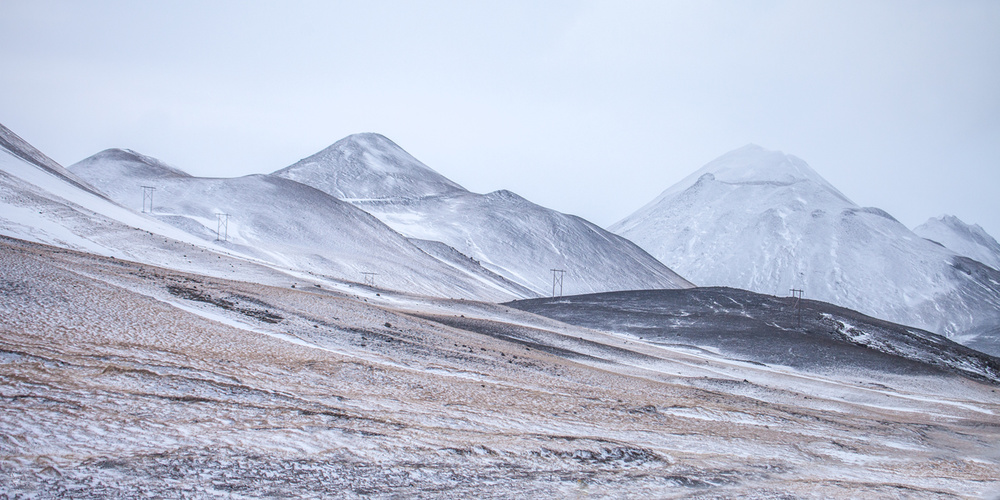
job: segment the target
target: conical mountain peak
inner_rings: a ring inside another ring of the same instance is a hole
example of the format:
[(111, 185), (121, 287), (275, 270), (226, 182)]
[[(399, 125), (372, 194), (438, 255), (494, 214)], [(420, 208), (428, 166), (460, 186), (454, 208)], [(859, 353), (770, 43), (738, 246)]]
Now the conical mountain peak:
[(361, 133), (348, 136), (319, 152), (273, 174), (306, 184), (342, 199), (356, 200), (377, 199), (415, 199), (465, 190), (461, 186), (436, 172), (422, 163), (386, 137), (376, 133)]

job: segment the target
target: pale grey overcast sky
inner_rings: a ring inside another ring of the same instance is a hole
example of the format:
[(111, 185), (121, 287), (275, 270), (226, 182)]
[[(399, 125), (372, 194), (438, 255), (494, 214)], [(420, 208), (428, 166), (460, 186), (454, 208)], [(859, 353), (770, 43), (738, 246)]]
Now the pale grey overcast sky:
[(275, 171), (352, 133), (372, 131), (386, 135), (429, 166), (477, 193), (508, 188), (538, 203), (607, 226), (639, 208), (669, 186), (716, 157), (751, 142), (801, 157), (855, 202), (886, 209), (911, 228), (931, 216), (950, 213), (1000, 236), (1000, 0), (898, 1), (440, 1), (88, 1), (0, 0), (0, 121), (66, 166), (109, 147), (131, 148), (201, 176), (232, 176)]

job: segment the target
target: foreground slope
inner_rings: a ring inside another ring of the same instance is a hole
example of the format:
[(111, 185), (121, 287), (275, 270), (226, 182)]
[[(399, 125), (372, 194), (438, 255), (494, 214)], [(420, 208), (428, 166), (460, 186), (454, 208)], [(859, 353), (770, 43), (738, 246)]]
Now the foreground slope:
[[(155, 186), (153, 216), (205, 241), (223, 240), (217, 244), (272, 263), (347, 280), (364, 281), (364, 273), (375, 273), (375, 283), (382, 287), (431, 295), (492, 300), (522, 296), (499, 277), (482, 273), (476, 275), (457, 269), (434, 258), (370, 215), (319, 190), (281, 177), (265, 175), (252, 175), (236, 178), (201, 178), (191, 176), (158, 160), (132, 151), (114, 149), (101, 152), (71, 166), (70, 170), (94, 185), (120, 203), (139, 207), (142, 202), (142, 186)], [(225, 231), (221, 234), (220, 213), (228, 215)]]
[(611, 496), (619, 498), (904, 497), (909, 498), (982, 497), (1000, 488), (997, 386), (939, 371), (897, 373), (866, 370), (839, 375), (735, 360), (712, 353), (575, 327), (497, 305), (385, 295), (354, 297), (311, 286), (293, 289), (205, 276), (0, 238), (0, 398), (0, 495), (89, 498), (370, 496), (512, 498)]
[(615, 290), (688, 287), (692, 285), (629, 241), (606, 231), (578, 217), (564, 214), (536, 205), (509, 191), (498, 191), (483, 195), (472, 193), (430, 169), (383, 136), (375, 134), (359, 134), (347, 137), (322, 151), (273, 174), (306, 184), (352, 203), (375, 216), (402, 234), (415, 239), (441, 242), (477, 261), (484, 267), (541, 295), (550, 295), (553, 290), (553, 269), (565, 270), (563, 292), (569, 294)]
[(856, 205), (796, 157), (750, 145), (724, 155), (672, 187), (641, 209), (609, 228), (630, 239), (699, 285), (735, 287), (775, 295), (788, 295), (791, 288), (804, 290), (806, 297), (842, 305), (876, 317), (944, 334), (963, 342), (970, 341), (978, 329), (1000, 324), (1000, 282), (994, 270), (914, 234), (884, 211)]
[(913, 229), (915, 234), (940, 244), (961, 255), (971, 258), (996, 269), (1000, 270), (1000, 244), (978, 224), (968, 225), (955, 216), (946, 215), (936, 218), (931, 218), (923, 224)]

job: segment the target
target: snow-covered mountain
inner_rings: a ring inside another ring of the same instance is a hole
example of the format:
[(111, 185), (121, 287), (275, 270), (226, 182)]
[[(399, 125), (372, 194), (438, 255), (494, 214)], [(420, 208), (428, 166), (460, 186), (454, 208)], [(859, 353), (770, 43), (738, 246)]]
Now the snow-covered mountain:
[(804, 290), (806, 297), (842, 305), (876, 317), (956, 337), (960, 341), (972, 340), (961, 334), (977, 331), (985, 326), (1000, 324), (1000, 278), (994, 270), (918, 236), (880, 209), (858, 206), (796, 157), (750, 145), (716, 159), (666, 191), (644, 207), (609, 228), (613, 231), (632, 240), (675, 270), (700, 285), (735, 287), (775, 295), (788, 295), (791, 288)]
[(968, 225), (955, 216), (945, 215), (935, 218), (931, 218), (923, 224), (913, 229), (915, 234), (938, 243), (959, 254), (976, 260), (994, 268), (1000, 270), (1000, 244), (978, 224)]
[(489, 273), (476, 273), (447, 264), (433, 257), (370, 215), (317, 189), (280, 177), (268, 175), (252, 175), (236, 178), (197, 178), (155, 159), (129, 150), (112, 149), (101, 152), (71, 166), (70, 171), (89, 182), (121, 204), (139, 209), (144, 201), (142, 186), (154, 186), (151, 216), (203, 240), (277, 265), (346, 280), (363, 281), (366, 273), (375, 273), (375, 284), (385, 288), (444, 297), (461, 297), (488, 300), (523, 296), (518, 288)]
[(564, 270), (562, 291), (566, 294), (635, 289), (691, 287), (691, 284), (629, 241), (606, 231), (578, 217), (564, 214), (536, 205), (509, 191), (496, 191), (485, 195), (470, 192), (427, 167), (388, 139), (378, 134), (359, 134), (347, 137), (324, 150), (273, 174), (304, 183), (350, 202), (377, 217), (394, 229), (414, 240), (442, 242), (478, 262), (484, 267), (541, 295), (550, 295), (553, 290), (553, 269)]

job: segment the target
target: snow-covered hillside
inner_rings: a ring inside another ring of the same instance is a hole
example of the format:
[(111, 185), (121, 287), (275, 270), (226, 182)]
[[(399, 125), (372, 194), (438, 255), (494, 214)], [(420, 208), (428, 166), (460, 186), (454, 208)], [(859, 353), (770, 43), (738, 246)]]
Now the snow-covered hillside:
[(978, 224), (968, 225), (958, 218), (950, 215), (946, 215), (936, 218), (931, 218), (923, 224), (913, 229), (915, 234), (943, 245), (949, 249), (961, 255), (971, 258), (996, 269), (1000, 270), (1000, 244)]
[(869, 315), (953, 336), (960, 341), (971, 340), (961, 335), (1000, 322), (1000, 282), (990, 268), (962, 258), (950, 250), (919, 237), (881, 209), (857, 206), (798, 158), (750, 145), (720, 157), (669, 189), (647, 205), (609, 229), (630, 239), (697, 284), (729, 286), (775, 295), (788, 295), (791, 288), (804, 290), (805, 296), (855, 309)]
[[(429, 255), (370, 215), (317, 189), (278, 176), (252, 175), (230, 179), (193, 177), (156, 159), (126, 150), (111, 149), (101, 152), (71, 166), (69, 170), (83, 178), (123, 205), (142, 208), (144, 186), (154, 186), (152, 216), (207, 242), (285, 267), (358, 282), (365, 281), (365, 273), (375, 273), (374, 284), (385, 288), (444, 297), (460, 297), (490, 300), (523, 296), (498, 277), (482, 273), (476, 274), (448, 265)], [(227, 224), (223, 227), (217, 214), (229, 214), (221, 220)]]
[(636, 289), (689, 287), (689, 283), (632, 243), (577, 217), (560, 213), (534, 204), (509, 191), (498, 191), (483, 195), (469, 192), (425, 166), (386, 138), (376, 134), (361, 134), (347, 137), (321, 152), (273, 174), (302, 182), (350, 202), (377, 217), (394, 229), (411, 238), (442, 242), (481, 263), (484, 267), (541, 295), (550, 295), (553, 290), (553, 269), (564, 270), (562, 292), (567, 294)]
[(271, 272), (226, 249), (214, 248), (184, 231), (119, 205), (85, 181), (73, 174), (4, 127), (0, 125), (0, 179), (0, 234), (16, 238), (104, 255), (121, 257), (152, 264), (222, 276), (231, 276), (239, 269), (260, 279)]
[(9, 129), (0, 123), (0, 150), (13, 157), (22, 160), (24, 164), (31, 165), (66, 182), (92, 194), (100, 196), (100, 193), (84, 181), (70, 172)]

